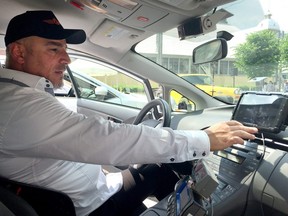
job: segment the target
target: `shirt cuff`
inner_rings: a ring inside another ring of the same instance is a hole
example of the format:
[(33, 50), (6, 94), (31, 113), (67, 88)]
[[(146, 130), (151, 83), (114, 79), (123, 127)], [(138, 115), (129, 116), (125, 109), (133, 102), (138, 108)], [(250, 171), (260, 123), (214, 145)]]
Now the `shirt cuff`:
[(206, 157), (210, 154), (210, 141), (208, 136), (206, 132), (205, 131), (197, 130), (187, 130), (183, 131), (178, 131), (187, 137), (188, 145), (187, 157), (191, 160), (197, 159), (201, 158)]

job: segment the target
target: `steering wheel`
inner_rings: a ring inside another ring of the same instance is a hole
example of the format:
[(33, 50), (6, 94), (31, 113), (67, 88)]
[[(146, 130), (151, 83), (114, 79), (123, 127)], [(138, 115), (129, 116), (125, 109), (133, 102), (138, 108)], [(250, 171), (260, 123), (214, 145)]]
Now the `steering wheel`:
[(171, 112), (170, 108), (168, 104), (165, 100), (161, 99), (154, 99), (151, 101), (143, 107), (133, 122), (134, 125), (142, 124), (145, 125), (152, 127), (169, 127), (171, 122)]
[[(168, 104), (165, 100), (161, 99), (154, 99), (144, 106), (138, 115), (135, 119), (133, 123), (134, 125), (141, 124), (156, 128), (157, 127), (169, 127), (171, 122), (171, 110)], [(193, 166), (193, 162), (191, 161), (187, 161), (185, 162), (169, 164), (165, 164), (168, 166), (173, 170), (179, 174), (183, 175), (187, 175), (191, 174), (191, 171)], [(161, 110), (161, 113), (158, 111)]]
[[(157, 127), (169, 127), (171, 122), (171, 112), (170, 108), (168, 104), (165, 100), (161, 99), (153, 99), (144, 106), (136, 117), (133, 122), (134, 125), (142, 124), (148, 126), (156, 128)], [(123, 170), (129, 167), (127, 166), (115, 166), (119, 169)]]

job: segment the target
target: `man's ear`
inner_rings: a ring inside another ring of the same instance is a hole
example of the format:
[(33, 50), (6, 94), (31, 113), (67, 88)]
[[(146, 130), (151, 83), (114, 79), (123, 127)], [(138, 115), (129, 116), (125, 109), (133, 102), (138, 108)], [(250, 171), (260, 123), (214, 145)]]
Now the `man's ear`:
[(19, 43), (15, 42), (11, 44), (11, 55), (14, 60), (15, 61), (19, 64), (23, 64), (24, 62), (24, 49), (25, 49), (23, 45)]

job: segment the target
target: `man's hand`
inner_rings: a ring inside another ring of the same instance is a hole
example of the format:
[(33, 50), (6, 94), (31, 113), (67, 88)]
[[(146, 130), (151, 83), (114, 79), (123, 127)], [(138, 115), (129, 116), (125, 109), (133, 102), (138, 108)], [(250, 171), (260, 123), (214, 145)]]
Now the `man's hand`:
[(247, 127), (243, 125), (239, 122), (232, 120), (231, 121), (219, 123), (212, 126), (204, 130), (207, 133), (210, 140), (210, 150), (212, 151), (224, 149), (234, 144), (244, 144), (244, 139), (246, 140), (250, 139), (251, 140), (255, 139), (255, 135), (254, 134), (258, 132), (257, 128), (253, 127)]

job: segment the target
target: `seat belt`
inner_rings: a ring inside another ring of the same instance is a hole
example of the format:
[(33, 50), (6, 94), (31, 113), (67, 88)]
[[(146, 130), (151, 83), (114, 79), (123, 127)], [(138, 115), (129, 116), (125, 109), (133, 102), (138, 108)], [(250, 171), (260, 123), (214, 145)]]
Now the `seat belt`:
[(4, 78), (0, 78), (0, 82), (10, 83), (23, 87), (30, 87), (24, 83), (21, 82), (13, 79)]
[[(16, 80), (12, 79), (4, 78), (0, 78), (0, 82), (10, 83), (23, 87), (30, 87), (30, 86), (26, 84)], [(52, 88), (47, 88), (43, 89), (46, 90), (44, 91), (52, 95), (53, 96), (55, 96), (54, 92)]]

